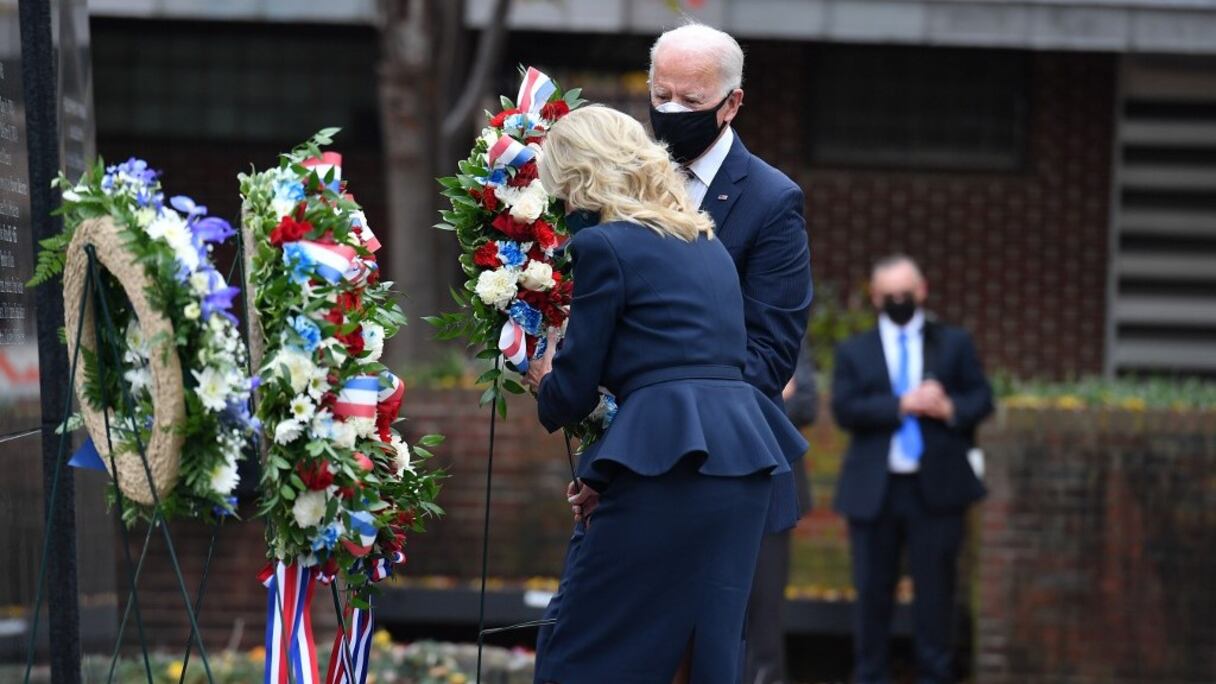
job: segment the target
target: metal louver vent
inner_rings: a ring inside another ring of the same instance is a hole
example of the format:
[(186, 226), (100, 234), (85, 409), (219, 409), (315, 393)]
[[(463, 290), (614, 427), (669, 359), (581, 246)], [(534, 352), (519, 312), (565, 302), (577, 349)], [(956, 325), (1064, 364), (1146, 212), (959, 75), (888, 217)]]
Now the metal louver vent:
[(1112, 289), (1107, 367), (1113, 373), (1193, 373), (1216, 376), (1216, 60), (1192, 58), (1124, 58), (1117, 147), (1118, 165), (1112, 253)]

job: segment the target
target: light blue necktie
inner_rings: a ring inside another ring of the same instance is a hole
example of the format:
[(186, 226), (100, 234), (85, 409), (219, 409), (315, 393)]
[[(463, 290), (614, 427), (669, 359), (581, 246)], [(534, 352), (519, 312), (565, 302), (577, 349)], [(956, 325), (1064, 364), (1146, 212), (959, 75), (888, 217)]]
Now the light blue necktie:
[[(901, 449), (908, 458), (918, 462), (923, 452), (923, 441), (918, 419), (914, 416), (906, 416), (903, 420), (897, 435)], [(902, 396), (910, 390), (910, 365), (907, 333), (901, 330), (899, 334), (899, 364), (894, 389), (896, 396)]]

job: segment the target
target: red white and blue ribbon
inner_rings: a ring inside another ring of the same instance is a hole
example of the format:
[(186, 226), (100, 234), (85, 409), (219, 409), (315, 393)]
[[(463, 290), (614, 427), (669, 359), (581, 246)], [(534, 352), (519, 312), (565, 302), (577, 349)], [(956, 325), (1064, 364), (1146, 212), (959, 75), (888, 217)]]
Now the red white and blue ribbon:
[(381, 374), (381, 378), (387, 379), (388, 386), (380, 389), (377, 396), (378, 404), (383, 405), (391, 401), (398, 401), (403, 398), (405, 390), (404, 384), (399, 377), (390, 372), (386, 371)]
[(316, 172), (319, 179), (324, 183), (327, 176), (332, 169), (333, 175), (328, 187), (335, 192), (339, 191), (342, 174), (341, 166), (342, 162), (341, 154), (333, 151), (327, 151), (322, 154), (320, 158), (312, 157), (301, 163), (304, 167)]
[(556, 90), (556, 86), (548, 76), (533, 67), (529, 67), (520, 88), (517, 99), (517, 108), (524, 112), (536, 113), (545, 105)]
[(378, 531), (375, 525), (374, 516), (366, 511), (351, 512), (349, 529), (358, 538), (358, 542), (343, 538), (342, 543), (351, 554), (357, 557), (363, 557), (370, 553), (377, 537)]
[(373, 617), (369, 599), (369, 609), (365, 610), (347, 605), (345, 621), (346, 632), (340, 629), (335, 638), (326, 677), (326, 684), (363, 684), (367, 681), (373, 632)]
[(362, 269), (358, 266), (357, 254), (354, 248), (349, 246), (324, 243), (306, 240), (295, 242), (313, 262), (316, 274), (333, 284), (345, 279), (355, 279), (360, 273)]
[(521, 373), (526, 373), (529, 367), (524, 330), (520, 325), (513, 320), (508, 320), (504, 325), (501, 331), (499, 341), (499, 349), (505, 359), (509, 362)]
[(265, 638), (265, 653), (264, 684), (319, 684), (317, 660), (313, 637), (310, 610), (316, 584), (316, 568), (304, 568), (298, 562), (288, 565), (277, 561), (273, 566), (268, 565), (259, 575), (259, 579), (268, 590), (267, 619)]
[(380, 556), (370, 561), (369, 578), (374, 582), (378, 582), (391, 576), (394, 562), (390, 559), (382, 556)]
[(487, 150), (487, 160), (490, 167), (495, 168), (510, 166), (518, 169), (528, 162), (535, 158), (535, 151), (509, 136), (503, 135)]
[(370, 252), (376, 252), (381, 248), (381, 244), (370, 227), (367, 224), (366, 217), (362, 210), (353, 214), (351, 224), (366, 249)]
[(341, 418), (375, 418), (380, 392), (380, 378), (375, 375), (363, 375), (349, 379), (340, 391), (332, 410), (334, 415)]

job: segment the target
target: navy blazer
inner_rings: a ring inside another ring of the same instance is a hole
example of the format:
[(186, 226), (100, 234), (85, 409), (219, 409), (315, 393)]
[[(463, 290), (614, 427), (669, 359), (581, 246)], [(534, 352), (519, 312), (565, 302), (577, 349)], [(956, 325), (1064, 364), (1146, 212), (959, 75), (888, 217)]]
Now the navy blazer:
[(789, 463), (804, 454), (806, 443), (775, 404), (742, 378), (747, 352), (743, 294), (723, 242), (703, 236), (689, 243), (636, 224), (614, 222), (583, 229), (568, 242), (575, 269), (573, 300), (565, 339), (538, 391), (538, 417), (550, 432), (581, 420), (596, 407), (601, 385), (617, 396), (620, 410), (613, 424), (580, 460), (580, 476), (592, 481), (609, 479), (600, 462), (613, 461), (643, 475), (660, 475), (689, 453), (705, 454), (701, 473), (734, 477), (758, 472), (789, 473)]
[[(952, 423), (926, 418), (919, 419), (924, 445), (917, 479), (927, 508), (943, 512), (957, 512), (984, 496), (987, 490), (974, 474), (966, 455), (973, 446), (975, 429), (993, 410), (992, 392), (970, 337), (965, 330), (926, 320), (924, 332), (924, 377), (938, 379), (953, 402), (955, 414)], [(837, 423), (852, 434), (836, 491), (835, 509), (851, 519), (872, 520), (879, 514), (885, 494), (889, 470), (888, 462), (891, 438), (900, 425), (899, 398), (894, 394), (880, 336), (877, 329), (850, 338), (838, 346), (832, 388), (832, 407)]]
[(808, 238), (803, 214), (804, 196), (801, 188), (781, 172), (749, 152), (736, 132), (732, 147), (709, 187), (701, 207), (714, 219), (717, 235), (732, 256), (742, 287), (747, 335), (747, 347), (744, 373), (746, 380), (780, 405), (782, 390), (793, 375), (802, 338), (805, 334), (813, 292)]

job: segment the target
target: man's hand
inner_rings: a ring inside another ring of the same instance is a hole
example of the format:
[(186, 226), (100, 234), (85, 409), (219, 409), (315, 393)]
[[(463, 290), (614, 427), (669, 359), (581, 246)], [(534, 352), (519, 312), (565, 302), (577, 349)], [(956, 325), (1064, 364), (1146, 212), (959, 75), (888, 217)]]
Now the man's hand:
[(529, 369), (523, 379), (524, 384), (534, 392), (537, 392), (542, 381), (547, 374), (551, 372), (553, 359), (557, 350), (557, 334), (555, 330), (550, 330), (547, 339), (546, 351), (542, 358), (533, 360), (529, 364)]
[(954, 415), (954, 407), (953, 402), (938, 380), (931, 380), (926, 381), (900, 398), (900, 409), (902, 414), (936, 419), (945, 422), (950, 422)]
[(577, 480), (569, 483), (566, 492), (568, 502), (571, 504), (575, 522), (584, 521), (590, 526), (590, 516), (599, 502), (599, 494), (592, 488)]

